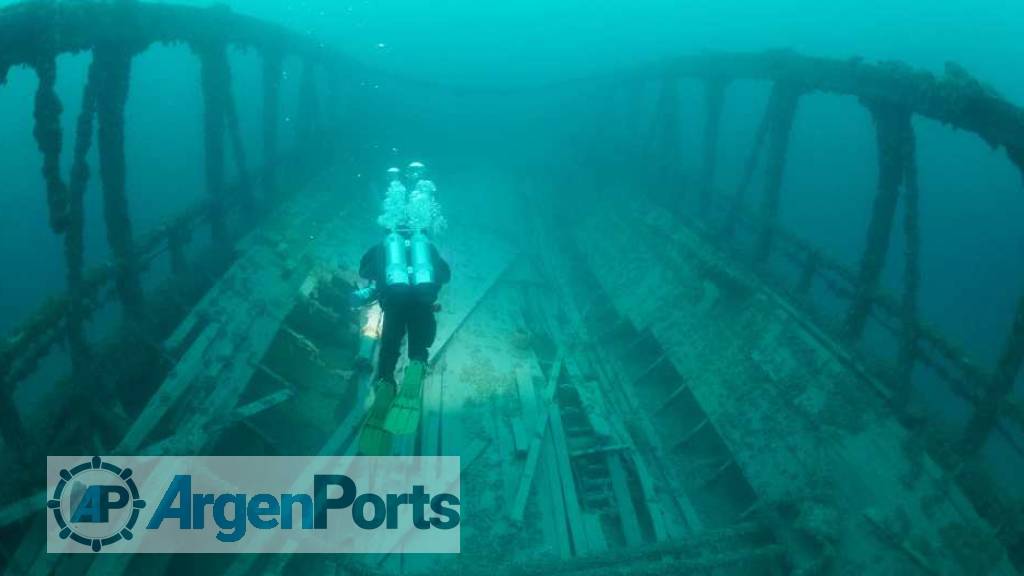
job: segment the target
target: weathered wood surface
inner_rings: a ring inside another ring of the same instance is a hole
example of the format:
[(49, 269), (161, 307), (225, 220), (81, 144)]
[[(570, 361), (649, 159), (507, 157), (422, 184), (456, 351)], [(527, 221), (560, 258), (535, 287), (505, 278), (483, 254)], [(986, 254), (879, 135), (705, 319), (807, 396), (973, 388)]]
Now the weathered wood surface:
[[(464, 436), (460, 425), (461, 407), (468, 397), (468, 390), (446, 393), (445, 376), (446, 367), (437, 364), (450, 361), (443, 358), (449, 345), (474, 313), (491, 294), (515, 258), (513, 248), (494, 236), (473, 228), (459, 228), (436, 240), (440, 251), (453, 267), (453, 284), (441, 290), (441, 310), (438, 314), (438, 335), (431, 353), (432, 368), (424, 384), (424, 417), (421, 421), (422, 454), (469, 456), (475, 448), (470, 437)], [(356, 408), (346, 415), (320, 448), (319, 455), (354, 454), (357, 433), (372, 402), (372, 373), (359, 376)], [(379, 231), (364, 222), (355, 224), (349, 219), (341, 227), (356, 228), (349, 236), (359, 239), (345, 244), (318, 245), (313, 248), (313, 259), (329, 268), (354, 268), (363, 252), (373, 243), (379, 241)], [(226, 574), (231, 576), (248, 574), (259, 561), (254, 555), (243, 555), (231, 564)], [(416, 435), (395, 440), (394, 455), (415, 455)], [(278, 561), (282, 569), (290, 564), (291, 558)], [(397, 560), (389, 559), (389, 565)]]
[[(866, 553), (880, 550), (874, 532), (845, 511), (875, 508), (886, 518), (907, 517), (904, 537), (931, 543), (934, 565), (947, 573), (977, 568), (958, 564), (964, 556), (944, 540), (940, 530), (961, 527), (983, 535), (992, 533), (955, 486), (920, 449), (914, 450), (912, 438), (887, 409), (863, 371), (851, 369), (852, 359), (835, 354), (844, 347), (805, 327), (809, 323), (746, 270), (739, 268), (665, 213), (634, 199), (582, 226), (576, 233), (592, 270), (622, 314), (631, 318), (639, 331), (649, 330), (688, 380), (689, 389), (727, 445), (760, 500), (809, 506), (824, 499), (825, 510), (836, 510), (834, 529), (843, 536), (835, 543), (838, 563), (843, 566), (862, 567)], [(1005, 555), (991, 558), (986, 573), (1013, 574)], [(900, 554), (878, 556), (874, 568), (903, 566)], [(718, 295), (710, 305), (704, 300), (711, 284)], [(632, 286), (613, 280), (626, 277), (634, 279)], [(986, 536), (986, 542), (1001, 550), (1000, 545)], [(617, 231), (629, 229), (631, 234), (622, 237)]]
[(514, 248), (502, 240), (477, 229), (469, 227), (455, 230), (437, 240), (442, 256), (447, 258), (453, 270), (453, 282), (442, 291), (439, 301), (442, 307), (437, 315), (438, 329), (436, 340), (431, 349), (430, 362), (435, 362), (443, 353), (451, 339), (489, 293), (496, 287), (499, 280), (511, 267), (517, 256)]
[(341, 57), (310, 37), (292, 31), (282, 26), (230, 11), (227, 7), (210, 8), (160, 3), (133, 2), (119, 3), (85, 1), (73, 3), (25, 2), (4, 7), (0, 12), (0, 85), (7, 66), (32, 63), (39, 53), (74, 53), (91, 49), (104, 42), (116, 42), (139, 51), (154, 43), (223, 43), (276, 51), (287, 51), (315, 61), (342, 62)]
[[(114, 451), (118, 454), (159, 454), (171, 449), (180, 454), (199, 454), (224, 429), (223, 419), (243, 417), (235, 408), (283, 321), (301, 294), (309, 275), (316, 273), (319, 262), (312, 258), (315, 249), (342, 245), (349, 228), (339, 225), (346, 215), (338, 212), (330, 189), (309, 189), (309, 196), (285, 206), (262, 228), (240, 241), (241, 256), (194, 309), (168, 341), (172, 347), (185, 346), (178, 363), (145, 407)], [(89, 574), (118, 574), (127, 569), (130, 555), (103, 555), (92, 564)], [(48, 574), (60, 556), (43, 555), (24, 574)], [(163, 424), (170, 434), (157, 441), (152, 436)], [(245, 405), (246, 411), (266, 409), (263, 405)], [(30, 534), (22, 546), (29, 546)], [(264, 400), (279, 402), (279, 397)]]
[[(535, 408), (537, 402), (531, 382), (523, 383), (520, 387), (522, 401), (527, 421), (531, 424), (529, 446), (524, 468), (510, 511), (510, 518), (515, 522), (521, 522), (529, 496), (540, 457), (541, 448), (547, 435), (550, 413), (544, 410), (537, 414)], [(548, 406), (552, 401), (558, 381), (561, 374), (562, 357), (559, 353), (549, 374), (548, 381), (540, 397), (540, 406)]]

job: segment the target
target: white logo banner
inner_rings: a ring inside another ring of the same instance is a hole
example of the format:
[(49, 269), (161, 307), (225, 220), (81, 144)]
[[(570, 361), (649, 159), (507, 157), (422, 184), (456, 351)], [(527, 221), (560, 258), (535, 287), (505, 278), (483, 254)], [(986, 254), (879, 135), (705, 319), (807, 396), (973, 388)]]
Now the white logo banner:
[(460, 457), (140, 457), (52, 456), (47, 458), (47, 551), (51, 553), (454, 553), (460, 552)]

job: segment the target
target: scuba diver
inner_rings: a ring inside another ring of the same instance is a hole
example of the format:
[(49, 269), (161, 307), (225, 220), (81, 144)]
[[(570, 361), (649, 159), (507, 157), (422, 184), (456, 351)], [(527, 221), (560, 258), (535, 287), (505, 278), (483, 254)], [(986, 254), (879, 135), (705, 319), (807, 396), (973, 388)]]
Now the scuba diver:
[[(375, 400), (360, 437), (360, 454), (389, 454), (392, 435), (412, 434), (418, 426), (422, 385), (431, 346), (436, 336), (436, 302), (441, 286), (450, 281), (450, 268), (428, 236), (443, 228), (444, 220), (434, 196), (433, 182), (423, 179), (424, 166), (415, 161), (409, 167), (409, 176), (414, 190), (408, 194), (395, 167), (388, 171), (391, 179), (378, 222), (387, 232), (383, 241), (374, 245), (360, 258), (359, 275), (370, 282), (365, 300), (378, 299), (383, 313), (375, 387)], [(404, 336), (408, 338), (408, 362), (400, 390), (394, 375)]]

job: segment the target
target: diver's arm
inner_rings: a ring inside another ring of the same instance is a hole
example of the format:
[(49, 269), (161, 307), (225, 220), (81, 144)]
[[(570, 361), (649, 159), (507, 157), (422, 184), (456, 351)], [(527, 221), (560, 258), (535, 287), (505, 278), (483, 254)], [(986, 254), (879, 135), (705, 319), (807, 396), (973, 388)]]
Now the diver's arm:
[(361, 259), (359, 269), (359, 276), (369, 281), (367, 286), (355, 290), (350, 294), (349, 303), (351, 308), (357, 308), (368, 305), (379, 299), (379, 292), (378, 288), (380, 285), (379, 279), (382, 271), (379, 261), (382, 256), (380, 252), (380, 247), (377, 245), (367, 251)]
[(359, 275), (363, 278), (375, 283), (379, 283), (383, 275), (381, 247), (379, 244), (371, 248), (362, 256), (359, 267)]

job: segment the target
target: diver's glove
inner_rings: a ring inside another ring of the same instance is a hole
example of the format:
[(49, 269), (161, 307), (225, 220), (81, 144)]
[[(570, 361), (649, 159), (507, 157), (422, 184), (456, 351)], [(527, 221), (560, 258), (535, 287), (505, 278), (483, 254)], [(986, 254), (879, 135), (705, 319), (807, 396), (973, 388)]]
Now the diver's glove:
[(350, 293), (349, 304), (351, 308), (359, 308), (370, 304), (379, 298), (375, 283), (371, 282), (369, 285), (361, 289), (356, 290)]

